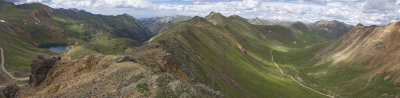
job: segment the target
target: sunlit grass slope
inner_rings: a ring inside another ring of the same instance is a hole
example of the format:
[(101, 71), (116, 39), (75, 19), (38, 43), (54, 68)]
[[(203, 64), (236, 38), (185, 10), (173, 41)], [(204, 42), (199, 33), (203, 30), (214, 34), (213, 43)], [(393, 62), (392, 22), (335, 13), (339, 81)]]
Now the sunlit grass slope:
[[(279, 47), (276, 51), (283, 52), (288, 52), (290, 49), (298, 47), (305, 47), (306, 44), (311, 44), (325, 41), (322, 39), (316, 41), (300, 37), (296, 38), (296, 34), (291, 33), (296, 32), (288, 28), (276, 26), (266, 27), (257, 26), (250, 24), (242, 18), (238, 16), (233, 16), (227, 17), (223, 16), (218, 13), (212, 13), (205, 18), (197, 17), (185, 22), (166, 29), (150, 41), (150, 43), (154, 42), (165, 41), (172, 43), (179, 44), (185, 50), (178, 50), (182, 48), (170, 49), (175, 52), (183, 52), (194, 61), (182, 61), (185, 62), (195, 62), (198, 70), (202, 71), (200, 74), (199, 80), (204, 80), (203, 82), (223, 92), (228, 97), (323, 97), (316, 93), (302, 87), (297, 84), (289, 78), (283, 76), (270, 60), (271, 56), (269, 52), (272, 48)], [(308, 40), (300, 45), (294, 45), (293, 40), (294, 41), (301, 41), (304, 40)], [(308, 33), (310, 37), (321, 38), (319, 35), (310, 35), (313, 33)], [(293, 37), (289, 39), (282, 39), (280, 38)], [(285, 45), (289, 43), (293, 45)], [(275, 55), (280, 55), (279, 53)]]

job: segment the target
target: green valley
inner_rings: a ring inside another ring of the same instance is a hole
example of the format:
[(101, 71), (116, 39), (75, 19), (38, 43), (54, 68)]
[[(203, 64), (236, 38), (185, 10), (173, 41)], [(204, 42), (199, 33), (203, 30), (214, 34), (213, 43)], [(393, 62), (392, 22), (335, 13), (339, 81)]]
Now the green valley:
[[(269, 15), (279, 18), (273, 21), (236, 15), (242, 12), (230, 12), (224, 7), (237, 5), (246, 7), (238, 7), (234, 9), (249, 12), (270, 7), (251, 8), (255, 6), (269, 5), (263, 1), (251, 2), (227, 1), (215, 3), (187, 1), (183, 2), (145, 1), (109, 1), (101, 3), (103, 1), (80, 2), (73, 6), (85, 9), (85, 5), (90, 5), (94, 8), (87, 11), (68, 7), (53, 8), (49, 6), (64, 5), (53, 1), (39, 3), (24, 1), (9, 1), (0, 0), (0, 47), (1, 51), (0, 82), (0, 88), (3, 92), (0, 97), (12, 98), (85, 97), (172, 98), (301, 98), (371, 98), (400, 98), (399, 50), (400, 44), (397, 43), (400, 37), (400, 22), (395, 22), (385, 25), (377, 26), (373, 25), (367, 26), (360, 24), (353, 26), (337, 20), (325, 17), (316, 22), (308, 22), (280, 20), (277, 13)], [(174, 8), (183, 11), (216, 6), (209, 9), (222, 9), (221, 13), (212, 11), (203, 17), (198, 16), (202, 11), (197, 12), (175, 13), (184, 15), (166, 16), (174, 12)], [(112, 15), (94, 14), (114, 10), (116, 14), (134, 8), (130, 13)], [(159, 17), (144, 17), (134, 18), (144, 13), (149, 13)], [(310, 13), (295, 10), (287, 12), (291, 14), (301, 13), (310, 15)], [(288, 3), (284, 1), (268, 1), (279, 5)], [(267, 17), (261, 13), (252, 13), (258, 17)], [(155, 13), (142, 11), (150, 8)], [(281, 13), (287, 13), (281, 9), (275, 10)], [(168, 9), (163, 12), (156, 12), (161, 9)], [(125, 3), (121, 5), (112, 5), (115, 3)], [(296, 20), (302, 16), (291, 17)], [(207, 6), (189, 6), (192, 5), (209, 5)], [(316, 20), (311, 15), (309, 20)], [(316, 2), (304, 4), (314, 5)], [(309, 2), (301, 0), (300, 3)], [(289, 3), (299, 3), (294, 1)], [(317, 7), (327, 5), (322, 4)], [(157, 15), (161, 13), (166, 15)]]

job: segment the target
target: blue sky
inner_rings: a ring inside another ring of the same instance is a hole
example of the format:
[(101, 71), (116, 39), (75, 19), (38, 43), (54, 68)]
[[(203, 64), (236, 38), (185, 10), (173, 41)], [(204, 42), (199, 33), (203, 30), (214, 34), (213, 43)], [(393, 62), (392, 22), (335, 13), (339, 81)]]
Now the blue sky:
[(39, 2), (54, 8), (73, 8), (82, 9), (95, 14), (116, 15), (126, 13), (138, 18), (154, 17), (159, 16), (183, 15), (192, 16), (205, 16), (212, 11), (219, 12), (226, 16), (233, 15), (239, 15), (246, 18), (257, 18), (269, 20), (290, 21), (301, 21), (309, 23), (321, 20), (338, 20), (346, 23), (356, 25), (354, 24), (361, 23), (367, 25), (381, 25), (400, 20), (400, 0), (8, 0), (19, 4), (26, 3)]

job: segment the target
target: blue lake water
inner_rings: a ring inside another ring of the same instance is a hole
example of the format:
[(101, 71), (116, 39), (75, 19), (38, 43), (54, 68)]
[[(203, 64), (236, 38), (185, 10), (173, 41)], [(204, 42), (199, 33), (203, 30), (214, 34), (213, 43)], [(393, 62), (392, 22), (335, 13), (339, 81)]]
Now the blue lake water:
[(67, 44), (42, 44), (37, 47), (47, 49), (54, 52), (60, 52), (58, 53), (65, 52), (67, 51), (66, 46), (67, 48)]

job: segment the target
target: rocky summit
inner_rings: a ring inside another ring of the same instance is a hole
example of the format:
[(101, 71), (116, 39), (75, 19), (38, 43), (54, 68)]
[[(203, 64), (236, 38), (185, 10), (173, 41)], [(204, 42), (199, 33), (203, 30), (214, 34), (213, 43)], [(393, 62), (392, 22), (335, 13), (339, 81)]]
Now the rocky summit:
[[(22, 90), (18, 93), (18, 97), (115, 97), (119, 96), (124, 97), (159, 97), (163, 96), (176, 97), (223, 97), (224, 95), (219, 91), (214, 90), (203, 84), (199, 83), (194, 83), (181, 80), (172, 74), (166, 73), (162, 73), (152, 70), (151, 67), (145, 66), (135, 62), (129, 61), (119, 61), (127, 56), (107, 55), (92, 54), (94, 55), (89, 55), (77, 60), (60, 60), (54, 57), (47, 59), (40, 57), (37, 60), (33, 61), (32, 67), (33, 67), (39, 64), (44, 65), (51, 65), (51, 69), (47, 70), (42, 68), (37, 68), (33, 72), (42, 71), (44, 78), (33, 75), (30, 81), (35, 80), (40, 82), (35, 82), (30, 86), (34, 89), (26, 89)], [(16, 94), (14, 88), (7, 87), (4, 91), (9, 91), (10, 96), (15, 96)]]

